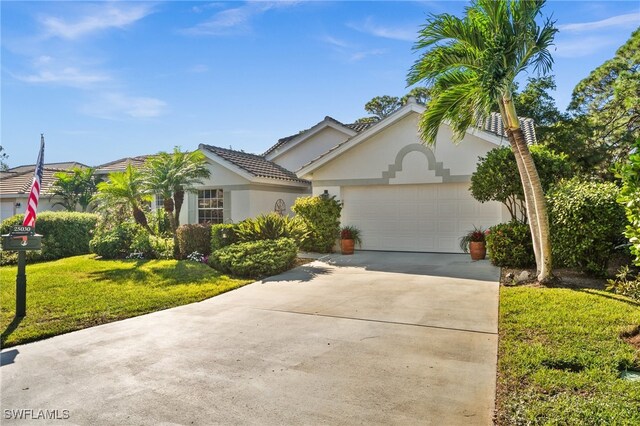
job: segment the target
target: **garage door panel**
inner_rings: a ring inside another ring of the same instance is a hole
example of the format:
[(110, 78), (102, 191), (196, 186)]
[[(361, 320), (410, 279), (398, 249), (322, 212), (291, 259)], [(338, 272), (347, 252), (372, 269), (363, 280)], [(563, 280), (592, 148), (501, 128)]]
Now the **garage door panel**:
[(439, 183), (418, 185), (358, 186), (342, 187), (344, 206), (342, 216), (343, 224), (354, 225), (362, 230), (363, 249), (378, 250), (459, 252), (459, 237), (474, 226), (486, 227), (499, 222), (501, 215), (500, 205), (496, 203), (481, 204), (472, 198), (468, 190), (469, 183)]

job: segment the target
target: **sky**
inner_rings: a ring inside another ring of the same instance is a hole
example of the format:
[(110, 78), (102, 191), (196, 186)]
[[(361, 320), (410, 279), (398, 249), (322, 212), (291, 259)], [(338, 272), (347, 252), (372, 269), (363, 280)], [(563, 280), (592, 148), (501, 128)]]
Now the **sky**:
[[(364, 103), (379, 95), (403, 96), (407, 91), (406, 74), (420, 54), (412, 49), (419, 29), (432, 14), (449, 13), (461, 15), (468, 1), (417, 1), (335, 2), (313, 1), (247, 2), (51, 2), (5, 1), (1, 1), (1, 58), (0, 139), (10, 167), (35, 163), (41, 132), (46, 138), (45, 162), (76, 161), (93, 166), (121, 158), (172, 150), (175, 145), (190, 151), (202, 143), (261, 154), (279, 139), (314, 125), (328, 115), (346, 124), (366, 115)], [(616, 52), (640, 24), (640, 1), (549, 1), (543, 10), (560, 28), (552, 50), (557, 88), (553, 95), (561, 111), (566, 107), (576, 84)]]

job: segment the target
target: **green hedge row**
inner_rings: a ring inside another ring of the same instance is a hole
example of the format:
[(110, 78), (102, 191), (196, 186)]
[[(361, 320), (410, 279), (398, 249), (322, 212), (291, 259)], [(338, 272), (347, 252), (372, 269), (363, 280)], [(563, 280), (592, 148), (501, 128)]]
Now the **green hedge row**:
[(256, 278), (273, 275), (283, 272), (290, 268), (294, 263), (298, 249), (294, 240), (290, 238), (281, 238), (274, 240), (263, 240), (252, 242), (237, 243), (214, 251), (209, 258), (209, 265), (220, 271), (242, 277)]

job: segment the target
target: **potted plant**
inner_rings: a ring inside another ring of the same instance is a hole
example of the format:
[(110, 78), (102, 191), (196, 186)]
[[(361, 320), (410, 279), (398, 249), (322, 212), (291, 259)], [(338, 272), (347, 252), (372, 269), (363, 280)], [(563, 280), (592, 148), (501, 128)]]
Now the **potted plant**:
[(460, 238), (460, 248), (466, 253), (470, 253), (472, 260), (481, 260), (485, 258), (486, 254), (486, 235), (489, 231), (475, 226), (473, 230), (467, 232), (467, 234)]
[(354, 249), (355, 245), (361, 246), (361, 236), (360, 238), (361, 231), (357, 228), (353, 226), (343, 226), (340, 231), (341, 245), (341, 251), (343, 255), (349, 255), (354, 253)]

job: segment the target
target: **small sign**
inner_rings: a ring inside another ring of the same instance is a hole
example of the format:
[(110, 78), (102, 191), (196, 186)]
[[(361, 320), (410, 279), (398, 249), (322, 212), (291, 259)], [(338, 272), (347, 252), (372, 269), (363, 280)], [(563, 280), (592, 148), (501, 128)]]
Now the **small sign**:
[(28, 236), (33, 236), (35, 233), (32, 226), (14, 226), (10, 232), (11, 237)]

